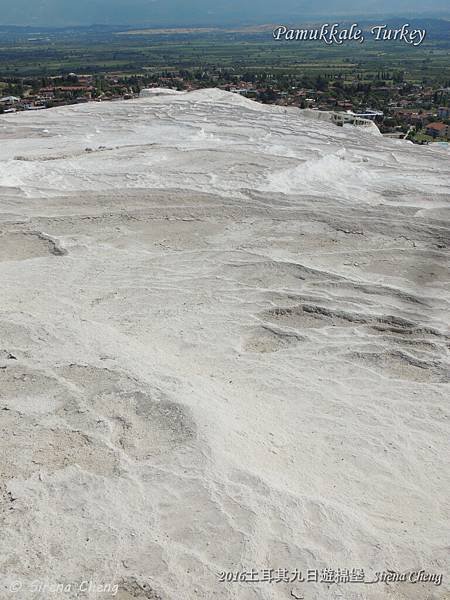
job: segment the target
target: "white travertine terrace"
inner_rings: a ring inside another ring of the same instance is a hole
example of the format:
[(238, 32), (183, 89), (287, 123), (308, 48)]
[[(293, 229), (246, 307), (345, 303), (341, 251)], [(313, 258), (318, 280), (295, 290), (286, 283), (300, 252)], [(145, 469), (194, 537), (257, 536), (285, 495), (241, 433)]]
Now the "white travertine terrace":
[[(235, 95), (209, 89), (185, 94), (160, 94), (128, 102), (94, 103), (0, 117), (0, 295), (0, 440), (1, 598), (19, 600), (93, 598), (188, 600), (202, 599), (279, 600), (302, 596), (307, 600), (445, 600), (450, 592), (448, 576), (439, 587), (431, 583), (220, 583), (219, 572), (269, 569), (364, 569), (367, 579), (384, 570), (448, 573), (449, 293), (448, 265), (450, 166), (446, 149), (425, 148), (306, 118), (297, 110), (257, 104)], [(75, 591), (81, 581), (117, 584), (117, 594)], [(32, 589), (35, 581), (49, 583), (42, 596)], [(73, 585), (63, 596), (50, 584)], [(22, 581), (20, 594), (10, 592), (14, 581)]]

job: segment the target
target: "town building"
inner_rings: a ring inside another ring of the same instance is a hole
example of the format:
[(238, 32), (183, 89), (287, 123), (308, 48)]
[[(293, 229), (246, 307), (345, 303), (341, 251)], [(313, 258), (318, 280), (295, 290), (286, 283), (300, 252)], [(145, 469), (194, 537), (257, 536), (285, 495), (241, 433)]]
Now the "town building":
[(429, 123), (426, 127), (426, 134), (435, 137), (449, 137), (449, 125), (441, 122), (435, 123)]

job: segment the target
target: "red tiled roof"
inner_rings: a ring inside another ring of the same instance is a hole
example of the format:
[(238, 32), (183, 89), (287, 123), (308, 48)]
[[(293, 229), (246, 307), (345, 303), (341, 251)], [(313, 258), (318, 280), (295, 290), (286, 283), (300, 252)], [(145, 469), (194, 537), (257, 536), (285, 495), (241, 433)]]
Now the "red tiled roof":
[(446, 124), (442, 123), (432, 123), (427, 125), (427, 129), (433, 129), (437, 131), (441, 131), (447, 128), (448, 127)]

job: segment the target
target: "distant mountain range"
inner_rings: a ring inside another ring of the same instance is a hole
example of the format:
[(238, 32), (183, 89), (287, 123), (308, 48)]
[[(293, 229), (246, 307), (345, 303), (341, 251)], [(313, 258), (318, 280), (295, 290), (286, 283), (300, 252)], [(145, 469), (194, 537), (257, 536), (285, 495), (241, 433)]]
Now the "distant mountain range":
[(26, 0), (0, 0), (0, 25), (68, 26), (100, 23), (108, 25), (158, 26), (230, 25), (253, 23), (292, 21), (303, 22), (312, 18), (326, 18), (342, 16), (364, 18), (375, 16), (380, 18), (396, 15), (412, 16), (439, 15), (446, 15), (450, 17), (450, 5), (448, 0), (428, 0), (427, 4), (419, 0), (367, 0), (363, 3), (355, 0), (322, 0), (313, 4), (305, 0), (282, 0), (278, 2), (271, 0), (200, 0), (96, 0), (43, 0), (37, 3)]
[[(94, 24), (89, 26), (83, 25), (48, 26), (28, 25), (0, 25), (0, 36), (4, 41), (8, 41), (35, 36), (40, 39), (46, 36), (58, 38), (69, 36), (81, 36), (91, 40), (92, 35), (107, 39), (110, 39), (117, 34), (130, 35), (163, 35), (168, 36), (178, 34), (198, 36), (216, 36), (222, 34), (231, 33), (245, 37), (271, 37), (271, 32), (276, 21), (272, 23), (235, 26), (231, 24), (227, 26), (213, 25), (209, 27), (179, 26), (157, 26), (129, 25), (125, 24), (119, 25)], [(420, 17), (391, 17), (383, 18), (375, 16), (371, 19), (355, 17), (359, 26), (367, 32), (374, 24), (384, 24), (391, 29), (399, 27), (407, 21), (411, 28), (426, 29), (427, 33), (427, 40), (439, 41), (450, 48), (450, 19), (446, 18)], [(309, 27), (318, 26), (323, 23), (325, 18), (308, 19), (283, 21), (290, 26), (305, 25)], [(354, 20), (347, 17), (336, 17), (341, 25), (349, 27)], [(333, 18), (328, 18), (328, 22), (333, 22)]]

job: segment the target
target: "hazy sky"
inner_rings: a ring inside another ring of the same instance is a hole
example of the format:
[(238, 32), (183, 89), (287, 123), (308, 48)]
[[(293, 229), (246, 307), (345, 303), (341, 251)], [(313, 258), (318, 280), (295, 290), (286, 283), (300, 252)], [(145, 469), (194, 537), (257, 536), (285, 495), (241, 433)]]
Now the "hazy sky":
[(416, 13), (443, 11), (450, 13), (450, 0), (377, 0), (318, 0), (312, 3), (308, 0), (0, 0), (0, 24), (37, 25), (41, 26), (46, 25), (132, 24), (149, 25), (224, 24), (233, 24), (245, 22), (279, 22), (288, 21), (300, 23), (311, 16), (358, 15), (410, 15)]

